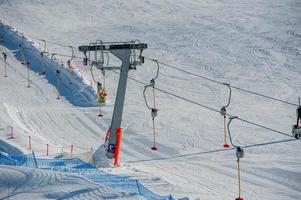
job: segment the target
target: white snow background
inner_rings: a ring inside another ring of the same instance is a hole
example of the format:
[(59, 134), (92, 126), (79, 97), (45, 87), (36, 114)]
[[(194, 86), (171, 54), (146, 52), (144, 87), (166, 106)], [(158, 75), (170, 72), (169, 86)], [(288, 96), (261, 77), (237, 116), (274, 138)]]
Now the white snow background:
[[(177, 0), (149, 1), (145, 0), (113, 1), (88, 0), (83, 1), (69, 0), (62, 1), (58, 0), (47, 1), (39, 0), (0, 0), (0, 17), (6, 24), (10, 24), (25, 35), (76, 46), (86, 45), (99, 39), (105, 41), (125, 41), (137, 39), (149, 45), (144, 55), (183, 69), (226, 83), (273, 97), (296, 103), (301, 93), (301, 2), (297, 0), (282, 1), (278, 0), (228, 1)], [(187, 196), (193, 199), (233, 199), (237, 197), (236, 159), (234, 150), (226, 151), (208, 152), (223, 149), (223, 119), (221, 115), (163, 93), (156, 92), (159, 111), (156, 121), (158, 137), (158, 152), (150, 151), (152, 143), (151, 116), (144, 104), (142, 92), (143, 86), (129, 80), (128, 84), (122, 125), (123, 131), (123, 138), (120, 168), (105, 168), (110, 173), (131, 176), (139, 180), (148, 188), (161, 195), (171, 194), (178, 198)], [(2, 60), (0, 71), (0, 128), (5, 129), (0, 132), (1, 140), (18, 148), (25, 154), (29, 153), (27, 136), (31, 135), (35, 152), (39, 156), (45, 156), (45, 144), (50, 143), (50, 154), (60, 153), (63, 146), (67, 150), (71, 144), (75, 144), (75, 153), (87, 152), (91, 147), (96, 149), (103, 143), (106, 130), (110, 123), (119, 75), (109, 72), (107, 78), (108, 104), (104, 109), (105, 116), (101, 120), (97, 116), (97, 107), (82, 107), (74, 106), (65, 99), (57, 101), (55, 88), (42, 77), (32, 73), (33, 83), (31, 89), (26, 88), (26, 69), (10, 57), (8, 61), (12, 66), (8, 71), (9, 78), (3, 78)], [(241, 159), (242, 197), (253, 200), (266, 199), (280, 200), (298, 199), (301, 195), (300, 190), (301, 176), (300, 141), (293, 141), (261, 146), (256, 146), (245, 149), (245, 157)], [(295, 113), (296, 107), (239, 91), (233, 90), (232, 100), (227, 112), (289, 134), (296, 119)], [(228, 97), (228, 88), (172, 69), (161, 65), (157, 86), (168, 91), (217, 109), (226, 104)], [(238, 121), (233, 121), (231, 127), (234, 142), (242, 146), (291, 139), (286, 136)], [(138, 66), (136, 71), (130, 71), (130, 76), (146, 83), (155, 75), (156, 64), (147, 60), (144, 65)], [(0, 167), (1, 176), (9, 172), (11, 178), (21, 179), (18, 171), (41, 173), (38, 171)], [(48, 51), (71, 55), (70, 48), (47, 43)], [(7, 126), (14, 126), (17, 138), (11, 140), (7, 139)], [(89, 68), (83, 70), (87, 84), (91, 80)], [(27, 188), (21, 185), (18, 189), (29, 195), (35, 195)], [(66, 189), (72, 190), (72, 184), (66, 183)], [(6, 195), (7, 191), (3, 189), (0, 193)], [(78, 184), (88, 184), (77, 180)], [(80, 52), (75, 52), (79, 56), (83, 56)], [(99, 71), (97, 78), (101, 78)]]

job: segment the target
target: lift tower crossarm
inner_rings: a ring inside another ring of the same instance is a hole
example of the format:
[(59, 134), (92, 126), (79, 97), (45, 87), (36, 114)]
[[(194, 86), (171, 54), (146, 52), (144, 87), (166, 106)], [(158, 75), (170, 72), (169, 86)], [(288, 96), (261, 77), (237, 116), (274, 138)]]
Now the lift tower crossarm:
[(81, 46), (79, 47), (79, 51), (84, 52), (90, 51), (107, 50), (111, 50), (128, 49), (135, 49), (139, 50), (148, 48), (147, 47), (147, 44), (143, 43), (137, 44), (109, 44), (103, 43), (103, 45), (96, 45), (88, 46), (90, 45), (85, 46)]
[[(135, 69), (135, 66), (143, 63), (143, 60), (138, 61), (141, 57), (142, 51), (147, 48), (147, 44), (135, 41), (125, 42), (104, 42), (100, 41), (100, 43), (93, 43), (89, 45), (79, 47), (79, 51), (83, 52), (86, 56), (86, 52), (93, 51), (97, 53), (98, 52), (108, 51), (118, 58), (122, 63), (119, 69), (120, 70), (120, 74), (117, 92), (115, 102), (113, 114), (111, 123), (110, 127), (110, 131), (107, 148), (107, 157), (111, 158), (115, 157), (115, 164), (119, 165), (118, 164), (118, 160), (120, 147), (120, 141), (117, 141), (118, 137), (121, 141), (120, 131), (123, 111), (128, 75), (129, 70)], [(137, 59), (136, 56), (135, 49), (136, 50), (140, 51), (140, 55)], [(88, 60), (92, 63), (95, 61)], [(98, 59), (94, 62), (98, 63)], [(104, 66), (99, 66), (100, 68)]]

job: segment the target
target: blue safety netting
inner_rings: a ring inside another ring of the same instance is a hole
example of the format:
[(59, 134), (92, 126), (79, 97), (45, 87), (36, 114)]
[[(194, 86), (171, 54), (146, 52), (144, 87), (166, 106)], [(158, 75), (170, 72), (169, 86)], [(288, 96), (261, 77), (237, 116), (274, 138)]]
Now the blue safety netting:
[(33, 153), (31, 156), (9, 156), (0, 154), (0, 164), (3, 165), (19, 166), (24, 167), (38, 168), (43, 169), (57, 171), (66, 172), (75, 174), (79, 174), (83, 177), (94, 182), (117, 190), (122, 191), (130, 195), (139, 195), (147, 199), (162, 200), (172, 200), (174, 199), (171, 195), (167, 196), (161, 196), (154, 193), (149, 190), (145, 187), (137, 180), (130, 179), (129, 177), (123, 176), (113, 175), (105, 172), (99, 169), (94, 168), (91, 164), (86, 163), (81, 160), (77, 158), (72, 158), (68, 159), (62, 158), (47, 159), (43, 158), (36, 158)]

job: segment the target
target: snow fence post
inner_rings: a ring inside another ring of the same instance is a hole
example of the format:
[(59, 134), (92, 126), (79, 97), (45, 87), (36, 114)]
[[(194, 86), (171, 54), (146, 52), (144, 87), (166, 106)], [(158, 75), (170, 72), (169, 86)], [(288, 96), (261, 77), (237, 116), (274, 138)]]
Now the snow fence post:
[(26, 63), (27, 67), (27, 70), (28, 68), (27, 73), (27, 84), (28, 82), (27, 87), (30, 88), (30, 81), (31, 83), (30, 76), (30, 71), (31, 67), (29, 62)]
[(3, 54), (4, 60), (5, 73), (4, 77), (7, 77), (7, 55), (4, 51), (2, 54)]
[(33, 158), (35, 165), (36, 168), (38, 168), (37, 161), (33, 150), (32, 152)]
[(142, 195), (139, 184), (138, 180), (136, 180), (136, 183), (139, 195)]
[(14, 137), (14, 130), (13, 126), (10, 126), (10, 129), (11, 139), (15, 138)]
[(46, 147), (46, 156), (50, 155), (49, 154), (49, 144), (47, 142)]
[(31, 150), (32, 145), (31, 144), (31, 136), (29, 136), (28, 140), (29, 144), (29, 148), (27, 149)]
[(72, 144), (71, 144), (71, 159), (73, 156), (74, 145)]

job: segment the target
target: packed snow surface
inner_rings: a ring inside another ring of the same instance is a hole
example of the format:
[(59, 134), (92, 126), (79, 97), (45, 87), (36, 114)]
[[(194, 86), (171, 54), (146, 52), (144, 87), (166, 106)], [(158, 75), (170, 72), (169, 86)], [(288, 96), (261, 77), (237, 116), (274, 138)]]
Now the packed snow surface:
[[(174, 66), (223, 82), (297, 104), (297, 99), (301, 94), (301, 2), (297, 0), (214, 1), (176, 0), (151, 1), (143, 0), (118, 1), (34, 0), (0, 0), (0, 16), (2, 20), (36, 42), (40, 42), (41, 52), (44, 43), (33, 38), (39, 38), (54, 42), (47, 44), (47, 51), (71, 55), (71, 49), (54, 43), (78, 46), (99, 40), (108, 41), (125, 41), (138, 39), (148, 44), (144, 55)], [(144, 86), (129, 80), (127, 90), (122, 124), (123, 136), (121, 159), (122, 166), (118, 168), (106, 168), (111, 173), (130, 176), (140, 180), (147, 187), (160, 195), (172, 194), (178, 198), (188, 196), (193, 199), (233, 199), (237, 197), (237, 178), (235, 150), (223, 151), (223, 118), (219, 114), (160, 92), (156, 92), (159, 111), (156, 120), (158, 151), (151, 151), (152, 140), (151, 119), (150, 113), (145, 106), (142, 92)], [(1, 151), (28, 154), (28, 136), (32, 137), (33, 148), (38, 156), (44, 156), (47, 142), (50, 146), (50, 154), (56, 154), (62, 151), (70, 152), (70, 145), (74, 144), (76, 153), (80, 154), (98, 148), (104, 141), (106, 130), (110, 124), (119, 75), (112, 72), (107, 73), (108, 104), (104, 109), (104, 118), (97, 118), (98, 108), (94, 105), (77, 105), (70, 97), (75, 97), (76, 87), (72, 87), (61, 100), (57, 100), (55, 87), (50, 80), (31, 72), (32, 82), (31, 88), (26, 88), (27, 69), (12, 57), (17, 54), (16, 49), (10, 49), (8, 61), (10, 65), (7, 78), (3, 77), (3, 62), (0, 60), (0, 123)], [(300, 142), (289, 137), (235, 120), (230, 124), (234, 143), (245, 147), (245, 157), (241, 159), (241, 174), (242, 198), (256, 200), (267, 199), (280, 200), (301, 198), (301, 158), (296, 156), (301, 149)], [(296, 107), (239, 91), (233, 89), (231, 103), (227, 110), (229, 113), (286, 133), (290, 135), (292, 125), (296, 123), (295, 111)], [(175, 70), (161, 64), (157, 87), (219, 110), (228, 100), (228, 88)], [(155, 76), (156, 63), (146, 60), (145, 64), (130, 72), (130, 76), (146, 83)], [(82, 68), (85, 83), (90, 84), (91, 76), (88, 68)], [(15, 131), (15, 139), (6, 139), (10, 137), (8, 126), (13, 126)], [(2, 168), (0, 172), (16, 174), (18, 169)], [(96, 79), (101, 80), (101, 73), (95, 70)], [(56, 57), (66, 63), (66, 58)], [(80, 52), (75, 53), (79, 56), (83, 56)]]

